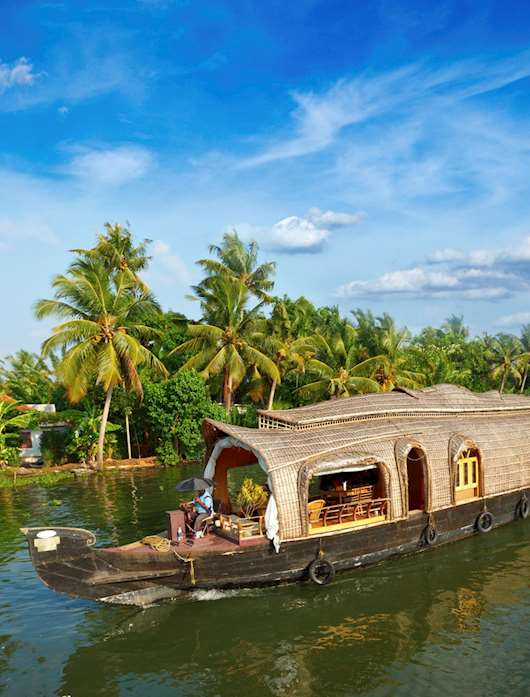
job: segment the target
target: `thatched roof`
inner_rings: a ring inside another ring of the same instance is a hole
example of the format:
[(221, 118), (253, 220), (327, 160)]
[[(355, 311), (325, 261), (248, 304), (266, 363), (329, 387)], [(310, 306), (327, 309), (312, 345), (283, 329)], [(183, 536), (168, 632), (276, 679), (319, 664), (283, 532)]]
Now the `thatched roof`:
[(336, 423), (395, 415), (405, 416), (426, 414), (439, 415), (461, 413), (474, 413), (516, 411), (530, 409), (530, 398), (519, 395), (502, 395), (498, 392), (475, 393), (462, 386), (444, 384), (417, 390), (408, 390), (400, 389), (387, 393), (375, 393), (331, 400), (303, 407), (286, 410), (259, 410), (260, 428), (278, 428), (305, 429), (332, 423)]
[(419, 445), (425, 450), (429, 469), (429, 509), (434, 511), (452, 504), (451, 473), (462, 448), (474, 443), (483, 457), (484, 471), (484, 494), (493, 495), (508, 490), (530, 485), (530, 451), (528, 447), (530, 428), (530, 398), (517, 395), (500, 395), (496, 392), (477, 394), (459, 386), (442, 385), (417, 391), (374, 394), (341, 399), (282, 412), (262, 412), (265, 416), (281, 414), (282, 425), (254, 429), (235, 426), (205, 419), (204, 434), (210, 449), (218, 439), (230, 437), (230, 441), (252, 451), (268, 470), (278, 507), (282, 538), (287, 539), (303, 534), (306, 517), (307, 478), (332, 459), (349, 459), (353, 461), (377, 461), (385, 464), (392, 519), (398, 519), (406, 514), (403, 502), (404, 492), (400, 473), (409, 448)]

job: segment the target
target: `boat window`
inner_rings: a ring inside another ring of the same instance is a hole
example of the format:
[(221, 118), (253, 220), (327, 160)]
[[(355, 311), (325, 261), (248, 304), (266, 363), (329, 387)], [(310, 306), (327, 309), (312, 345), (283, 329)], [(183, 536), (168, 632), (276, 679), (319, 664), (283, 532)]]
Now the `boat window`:
[(381, 522), (386, 519), (388, 510), (388, 499), (386, 495), (384, 480), (380, 468), (375, 464), (346, 468), (335, 472), (312, 476), (309, 482), (309, 497), (307, 510), (310, 535), (333, 530)]
[(473, 449), (467, 449), (463, 451), (456, 464), (455, 481), (455, 502), (457, 503), (471, 499), (476, 498), (480, 495), (479, 488), (479, 469), (480, 465), (477, 451)]

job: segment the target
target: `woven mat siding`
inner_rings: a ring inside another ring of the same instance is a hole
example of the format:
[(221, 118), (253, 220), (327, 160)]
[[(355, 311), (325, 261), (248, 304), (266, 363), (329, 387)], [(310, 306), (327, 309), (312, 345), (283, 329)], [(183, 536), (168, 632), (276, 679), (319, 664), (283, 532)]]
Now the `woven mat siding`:
[(403, 509), (403, 494), (395, 452), (396, 442), (400, 439), (417, 441), (424, 449), (428, 459), (431, 478), (431, 508), (437, 510), (452, 505), (453, 489), (451, 482), (452, 465), (449, 450), (450, 439), (460, 435), (471, 438), (481, 450), (483, 468), (484, 494), (488, 496), (530, 485), (530, 414), (507, 413), (500, 415), (464, 415), (429, 420), (412, 418), (348, 423), (309, 431), (281, 430), (263, 431), (232, 426), (218, 422), (211, 422), (220, 434), (232, 435), (260, 452), (269, 469), (272, 487), (278, 506), (281, 536), (284, 540), (303, 534), (306, 513), (301, 504), (298, 486), (300, 469), (312, 461), (328, 458), (331, 454), (349, 450), (356, 453), (378, 458), (387, 465), (390, 473), (389, 495), (391, 500), (391, 515), (395, 519), (407, 514)]

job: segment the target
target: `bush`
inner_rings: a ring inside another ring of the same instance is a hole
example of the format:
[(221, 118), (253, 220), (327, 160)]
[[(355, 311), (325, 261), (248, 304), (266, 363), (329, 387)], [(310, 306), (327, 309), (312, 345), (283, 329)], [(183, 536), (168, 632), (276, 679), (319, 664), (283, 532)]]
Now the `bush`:
[(19, 466), (21, 461), (20, 456), (20, 452), (17, 447), (7, 446), (0, 443), (0, 465)]
[(173, 444), (169, 441), (165, 441), (155, 450), (155, 454), (158, 460), (161, 465), (170, 466), (176, 466), (179, 462), (179, 457), (177, 452)]
[(65, 464), (68, 460), (67, 448), (71, 435), (68, 429), (62, 428), (48, 429), (43, 431), (41, 439), (41, 449), (44, 466), (48, 466)]
[(203, 454), (204, 446), (201, 429), (203, 418), (227, 419), (225, 409), (211, 400), (205, 381), (194, 371), (182, 371), (163, 382), (146, 384), (144, 390), (144, 405), (147, 422), (157, 455), (162, 458), (170, 457), (172, 448), (178, 459), (197, 459)]

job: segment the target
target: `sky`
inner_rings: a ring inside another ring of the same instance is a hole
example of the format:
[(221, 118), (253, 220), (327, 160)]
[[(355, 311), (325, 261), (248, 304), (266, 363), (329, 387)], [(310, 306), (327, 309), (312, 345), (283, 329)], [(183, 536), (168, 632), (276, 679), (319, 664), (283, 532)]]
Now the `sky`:
[(245, 240), (258, 240), (263, 260), (277, 261), (276, 293), (307, 297), (318, 305), (338, 305), (346, 316), (355, 307), (388, 313), (415, 332), (427, 324), (440, 325), (449, 314), (462, 314), (474, 333), (519, 330), (530, 318), (530, 8), (525, 2), (376, 0), (367, 3), (330, 0), (207, 0), (41, 0), (0, 0), (0, 258), (1, 356), (23, 348), (36, 351), (54, 323), (34, 320), (32, 307), (36, 299), (51, 296), (50, 280), (68, 266), (71, 247), (90, 246), (106, 221), (128, 223), (136, 237), (153, 239), (147, 280), (164, 308), (199, 317), (199, 308), (185, 297), (201, 272), (195, 263), (227, 230), (236, 229)]

